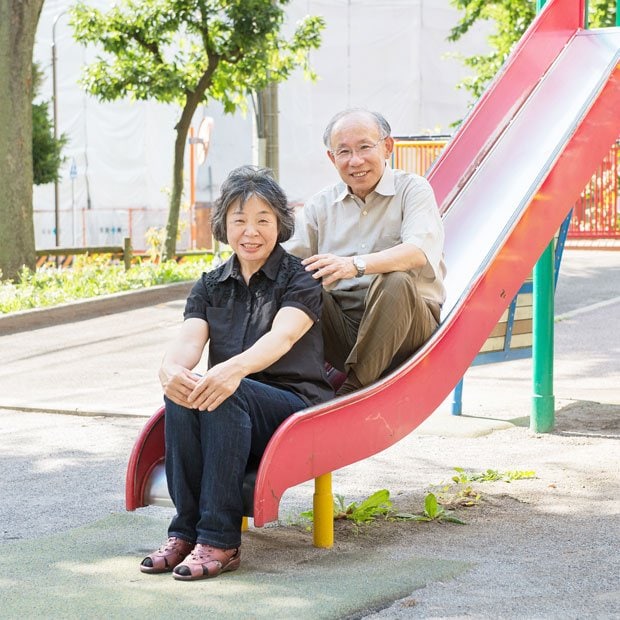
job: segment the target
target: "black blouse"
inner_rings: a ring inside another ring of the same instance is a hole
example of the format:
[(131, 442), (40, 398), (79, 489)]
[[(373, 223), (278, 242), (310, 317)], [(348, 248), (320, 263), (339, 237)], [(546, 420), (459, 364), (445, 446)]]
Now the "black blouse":
[(286, 252), (277, 244), (263, 267), (251, 277), (248, 286), (243, 279), (237, 257), (233, 255), (227, 262), (212, 271), (204, 273), (194, 286), (186, 302), (184, 317), (204, 319), (209, 324), (209, 367), (225, 361), (249, 348), (261, 337), (270, 330), (276, 313), (283, 307), (295, 307), (305, 312), (315, 323), (286, 354), (267, 368), (247, 377), (261, 382), (294, 392), (310, 406), (333, 398), (334, 394), (325, 372), (322, 335), (319, 323), (322, 307), (322, 290), (320, 282), (306, 272), (299, 259)]

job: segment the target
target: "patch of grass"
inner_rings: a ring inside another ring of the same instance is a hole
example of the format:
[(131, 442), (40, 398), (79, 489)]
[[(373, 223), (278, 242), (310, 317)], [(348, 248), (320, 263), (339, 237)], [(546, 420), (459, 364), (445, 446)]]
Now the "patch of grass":
[[(376, 492), (358, 505), (355, 501), (345, 506), (344, 496), (336, 494), (334, 497), (334, 519), (345, 519), (353, 521), (357, 525), (369, 522), (380, 516), (386, 517), (392, 512), (392, 503), (388, 489), (384, 489)], [(308, 520), (313, 521), (313, 511), (309, 510), (300, 514), (301, 517)]]
[(49, 307), (73, 301), (126, 291), (136, 290), (153, 286), (197, 279), (203, 271), (208, 271), (216, 265), (212, 256), (191, 258), (179, 264), (172, 260), (162, 263), (147, 261), (137, 263), (127, 270), (121, 265), (111, 264), (109, 255), (83, 256), (76, 257), (73, 267), (68, 269), (62, 269), (48, 263), (35, 271), (24, 268), (21, 272), (17, 282), (9, 280), (0, 282), (0, 313), (8, 313), (37, 308)]
[(407, 520), (429, 522), (447, 522), (464, 525), (465, 523), (454, 515), (453, 511), (446, 510), (438, 501), (436, 496), (432, 493), (428, 493), (425, 497), (424, 508), (422, 514), (402, 513), (393, 514), (393, 518), (401, 520)]
[(536, 478), (535, 471), (522, 471), (518, 470), (502, 472), (488, 468), (485, 472), (477, 473), (467, 473), (462, 467), (454, 467), (457, 474), (452, 477), (452, 481), (458, 484), (465, 484), (473, 482), (488, 482), (503, 481), (509, 483), (515, 480)]
[[(516, 480), (536, 478), (535, 471), (514, 470), (503, 472), (491, 469), (478, 473), (467, 473), (462, 467), (455, 467), (451, 482), (434, 485), (434, 491), (426, 494), (422, 511), (418, 513), (398, 512), (394, 509), (388, 490), (384, 489), (376, 492), (359, 504), (355, 502), (346, 505), (343, 496), (336, 494), (334, 498), (334, 519), (346, 519), (354, 522), (356, 526), (368, 523), (379, 517), (390, 520), (396, 520), (426, 522), (446, 522), (458, 524), (466, 524), (457, 517), (452, 509), (474, 507), (480, 503), (481, 494), (472, 487), (472, 483), (504, 481), (509, 482)], [(306, 520), (313, 521), (313, 511), (309, 510), (299, 515)]]

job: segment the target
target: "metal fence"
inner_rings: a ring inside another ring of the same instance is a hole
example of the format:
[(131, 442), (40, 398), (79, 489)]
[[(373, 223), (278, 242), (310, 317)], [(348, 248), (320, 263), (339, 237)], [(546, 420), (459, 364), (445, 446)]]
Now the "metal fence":
[(568, 232), (568, 237), (582, 239), (620, 238), (620, 204), (619, 199), (620, 141), (614, 144), (582, 193), (574, 207)]
[[(620, 238), (620, 194), (619, 189), (620, 159), (620, 140), (612, 146), (574, 206), (567, 238), (597, 239)], [(396, 138), (392, 160), (393, 167), (424, 175), (440, 154), (450, 137), (442, 136)]]
[(396, 138), (392, 158), (392, 167), (411, 172), (424, 176), (427, 171), (440, 154), (449, 140), (449, 136), (431, 136), (426, 137)]

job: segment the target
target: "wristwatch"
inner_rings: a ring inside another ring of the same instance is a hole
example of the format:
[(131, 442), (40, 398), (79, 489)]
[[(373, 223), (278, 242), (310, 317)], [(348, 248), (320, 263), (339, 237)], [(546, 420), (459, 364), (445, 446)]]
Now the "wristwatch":
[(366, 264), (364, 260), (363, 260), (358, 256), (353, 256), (353, 264), (357, 271), (355, 278), (361, 278), (365, 273), (366, 268)]

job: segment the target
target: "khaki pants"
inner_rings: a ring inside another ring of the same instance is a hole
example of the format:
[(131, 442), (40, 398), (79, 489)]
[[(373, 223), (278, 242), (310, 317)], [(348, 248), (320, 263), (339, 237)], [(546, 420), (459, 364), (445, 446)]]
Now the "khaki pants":
[(364, 312), (359, 321), (349, 313), (345, 313), (337, 299), (328, 291), (323, 291), (323, 304), (322, 325), (326, 360), (335, 368), (346, 373), (350, 381), (352, 372), (362, 386), (369, 385), (401, 364), (426, 342), (438, 326), (440, 306), (425, 299), (418, 294), (414, 278), (406, 272), (392, 272), (376, 276), (368, 290), (358, 293), (364, 296)]

